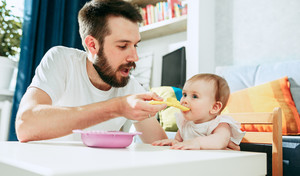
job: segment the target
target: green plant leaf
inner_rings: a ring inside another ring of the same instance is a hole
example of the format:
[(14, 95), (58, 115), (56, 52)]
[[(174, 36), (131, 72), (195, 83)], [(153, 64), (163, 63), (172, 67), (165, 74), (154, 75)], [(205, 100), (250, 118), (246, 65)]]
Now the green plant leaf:
[(7, 5), (6, 0), (1, 0), (0, 11), (0, 56), (4, 56), (6, 57), (10, 56), (14, 56), (19, 53), (22, 34), (22, 19), (19, 17), (14, 15)]

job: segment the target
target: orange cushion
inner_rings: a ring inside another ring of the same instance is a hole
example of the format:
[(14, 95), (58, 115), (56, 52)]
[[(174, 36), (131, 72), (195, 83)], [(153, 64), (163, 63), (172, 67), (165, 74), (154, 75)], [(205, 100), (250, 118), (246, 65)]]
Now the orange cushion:
[[(300, 122), (299, 115), (294, 102), (291, 95), (290, 91), (290, 87), (287, 76), (280, 79), (276, 80), (263, 84), (253, 87), (245, 89), (235, 92), (230, 95), (229, 101), (227, 106), (222, 113), (228, 113), (251, 112), (272, 112), (275, 107), (281, 107), (282, 111), (282, 135), (296, 135), (300, 134)], [(272, 131), (272, 127), (269, 125), (243, 125), (242, 128), (243, 131), (265, 131), (269, 132)]]

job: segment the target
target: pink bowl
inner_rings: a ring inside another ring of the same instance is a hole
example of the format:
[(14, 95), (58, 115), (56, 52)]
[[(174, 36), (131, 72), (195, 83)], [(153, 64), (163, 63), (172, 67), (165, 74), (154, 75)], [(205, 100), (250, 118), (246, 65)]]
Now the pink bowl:
[(118, 131), (89, 131), (77, 130), (73, 130), (73, 133), (79, 133), (81, 134), (81, 138), (84, 144), (89, 147), (109, 148), (124, 148), (130, 145), (132, 142), (134, 136), (142, 134), (141, 132), (136, 132), (130, 133)]

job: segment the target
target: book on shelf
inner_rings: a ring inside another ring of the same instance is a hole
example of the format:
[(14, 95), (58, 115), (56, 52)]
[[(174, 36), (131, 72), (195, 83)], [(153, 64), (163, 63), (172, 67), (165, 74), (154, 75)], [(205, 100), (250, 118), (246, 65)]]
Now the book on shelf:
[(179, 17), (187, 14), (187, 4), (185, 0), (169, 0), (162, 2), (157, 2), (154, 6), (153, 4), (149, 4), (144, 7), (139, 7), (140, 11), (141, 14), (144, 20), (141, 26), (144, 26), (158, 22), (166, 20), (173, 18)]

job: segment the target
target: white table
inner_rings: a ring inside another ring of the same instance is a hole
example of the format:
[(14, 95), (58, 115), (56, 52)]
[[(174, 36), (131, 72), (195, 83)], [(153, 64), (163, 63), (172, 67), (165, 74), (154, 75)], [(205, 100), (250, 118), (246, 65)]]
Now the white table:
[(245, 176), (266, 175), (266, 153), (245, 152), (224, 150), (193, 150), (172, 150), (167, 146), (152, 146), (148, 144), (131, 144), (128, 148), (120, 149), (90, 148), (85, 146), (80, 142), (59, 142), (37, 141), (28, 143), (10, 142), (0, 142), (0, 175), (4, 176), (8, 175), (11, 176), (15, 175), (19, 176), (32, 175), (53, 175), (57, 176), (68, 175), (94, 175), (113, 176), (117, 175), (130, 176), (188, 176), (199, 175), (203, 176), (222, 175), (238, 176), (242, 175)]

